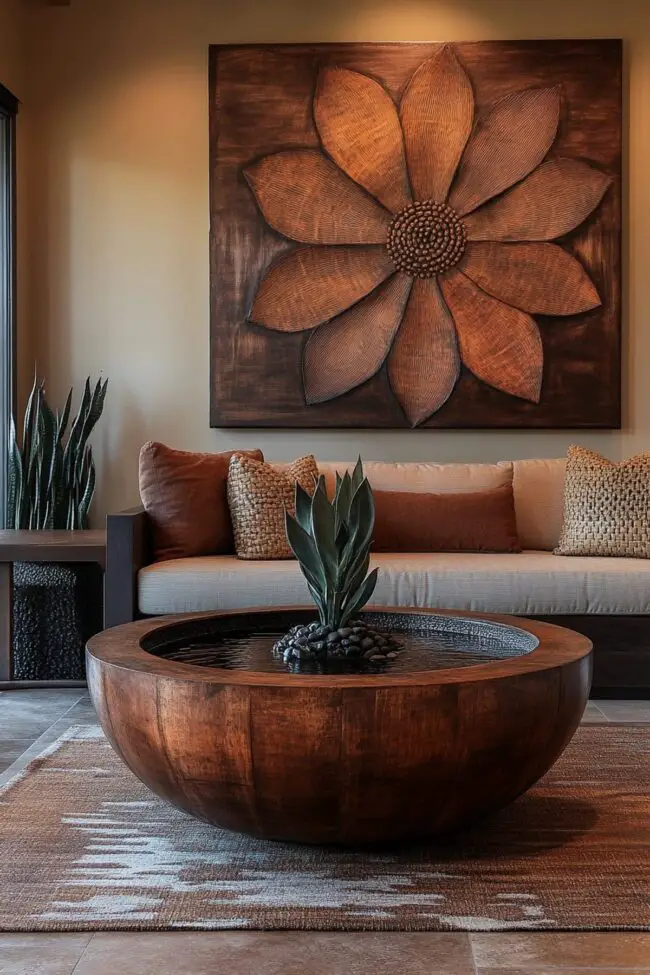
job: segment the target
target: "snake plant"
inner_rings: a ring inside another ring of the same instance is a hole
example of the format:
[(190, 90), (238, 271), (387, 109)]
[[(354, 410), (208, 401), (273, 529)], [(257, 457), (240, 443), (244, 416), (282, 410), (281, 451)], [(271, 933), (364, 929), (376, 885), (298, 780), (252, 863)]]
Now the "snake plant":
[(86, 380), (79, 411), (70, 424), (68, 435), (73, 389), (69, 391), (62, 413), (53, 412), (46, 399), (44, 382), (35, 378), (26, 408), (23, 427), (22, 445), (18, 444), (15, 424), (12, 417), (9, 434), (7, 527), (18, 529), (76, 529), (88, 527), (88, 512), (95, 488), (95, 467), (88, 439), (102, 412), (108, 383), (100, 380), (91, 390), (90, 379)]
[(347, 471), (343, 477), (337, 474), (334, 501), (328, 499), (325, 479), (321, 474), (312, 497), (296, 484), (296, 515), (286, 514), (286, 528), (289, 544), (296, 557), (319, 611), (320, 621), (334, 629), (344, 626), (370, 599), (377, 582), (377, 568), (368, 574), (370, 552), (375, 520), (375, 507), (373, 495), (359, 458), (351, 476)]

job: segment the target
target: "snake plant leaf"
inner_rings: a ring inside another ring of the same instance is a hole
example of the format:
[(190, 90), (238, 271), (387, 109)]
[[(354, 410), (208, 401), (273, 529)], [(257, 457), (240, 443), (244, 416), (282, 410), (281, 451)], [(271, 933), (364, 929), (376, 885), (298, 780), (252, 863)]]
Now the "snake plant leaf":
[(68, 432), (73, 390), (69, 391), (62, 413), (54, 413), (47, 402), (44, 383), (35, 378), (25, 411), (22, 446), (18, 444), (14, 421), (10, 428), (8, 466), (8, 523), (17, 528), (82, 528), (87, 526), (89, 508), (95, 489), (96, 473), (88, 438), (102, 413), (108, 382), (99, 380), (91, 391), (90, 379), (86, 380), (80, 408)]
[(57, 438), (59, 442), (61, 442), (66, 432), (69, 420), (71, 408), (73, 392), (73, 387), (70, 388), (67, 396), (63, 411), (60, 417), (57, 412)]
[(40, 383), (35, 375), (31, 390), (27, 401), (23, 425), (22, 447), (23, 457), (29, 457), (31, 444), (34, 418), (37, 397), (39, 392)]
[(357, 613), (368, 601), (371, 597), (376, 587), (378, 576), (378, 568), (374, 568), (359, 588), (344, 604), (342, 609), (341, 620), (343, 625)]
[(86, 524), (88, 512), (95, 488), (95, 478), (96, 480), (95, 465), (89, 467), (86, 480), (78, 507), (78, 512), (77, 521), (81, 524)]

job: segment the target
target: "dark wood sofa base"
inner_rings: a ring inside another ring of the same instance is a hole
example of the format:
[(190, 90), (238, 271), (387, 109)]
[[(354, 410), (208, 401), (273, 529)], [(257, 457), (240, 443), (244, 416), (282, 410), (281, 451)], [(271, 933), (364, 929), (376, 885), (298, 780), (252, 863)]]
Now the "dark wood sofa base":
[(591, 697), (603, 699), (650, 699), (650, 615), (603, 615), (597, 614), (563, 615), (557, 614), (531, 617), (575, 630), (590, 638), (594, 646), (594, 671)]
[[(592, 697), (603, 699), (650, 699), (650, 615), (604, 615), (586, 614), (572, 615), (536, 615), (529, 617), (574, 629), (591, 639), (595, 647)], [(107, 543), (105, 589), (105, 626), (109, 627), (139, 619), (137, 595), (138, 571), (152, 561), (151, 534), (148, 516), (142, 507), (107, 516)]]

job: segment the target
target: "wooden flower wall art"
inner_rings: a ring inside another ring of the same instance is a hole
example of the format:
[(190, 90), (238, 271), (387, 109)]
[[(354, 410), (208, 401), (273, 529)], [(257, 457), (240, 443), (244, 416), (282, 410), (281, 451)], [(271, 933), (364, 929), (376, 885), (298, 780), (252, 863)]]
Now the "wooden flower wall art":
[(211, 421), (214, 426), (329, 427), (616, 427), (620, 425), (621, 43), (613, 40), (429, 44), (332, 44), (211, 48)]

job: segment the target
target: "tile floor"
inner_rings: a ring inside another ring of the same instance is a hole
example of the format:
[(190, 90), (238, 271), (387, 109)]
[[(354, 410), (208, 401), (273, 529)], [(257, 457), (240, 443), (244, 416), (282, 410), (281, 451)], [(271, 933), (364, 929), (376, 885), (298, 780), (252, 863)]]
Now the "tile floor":
[[(650, 975), (650, 933), (557, 934), (551, 933), (520, 934), (350, 933), (285, 932), (105, 933), (91, 935), (0, 934), (0, 975), (130, 975), (351, 975), (569, 975)], [(0, 785), (71, 725), (95, 722), (94, 712), (85, 691), (69, 689), (0, 691)], [(589, 703), (583, 720), (590, 723), (650, 723), (650, 701), (599, 701)]]

